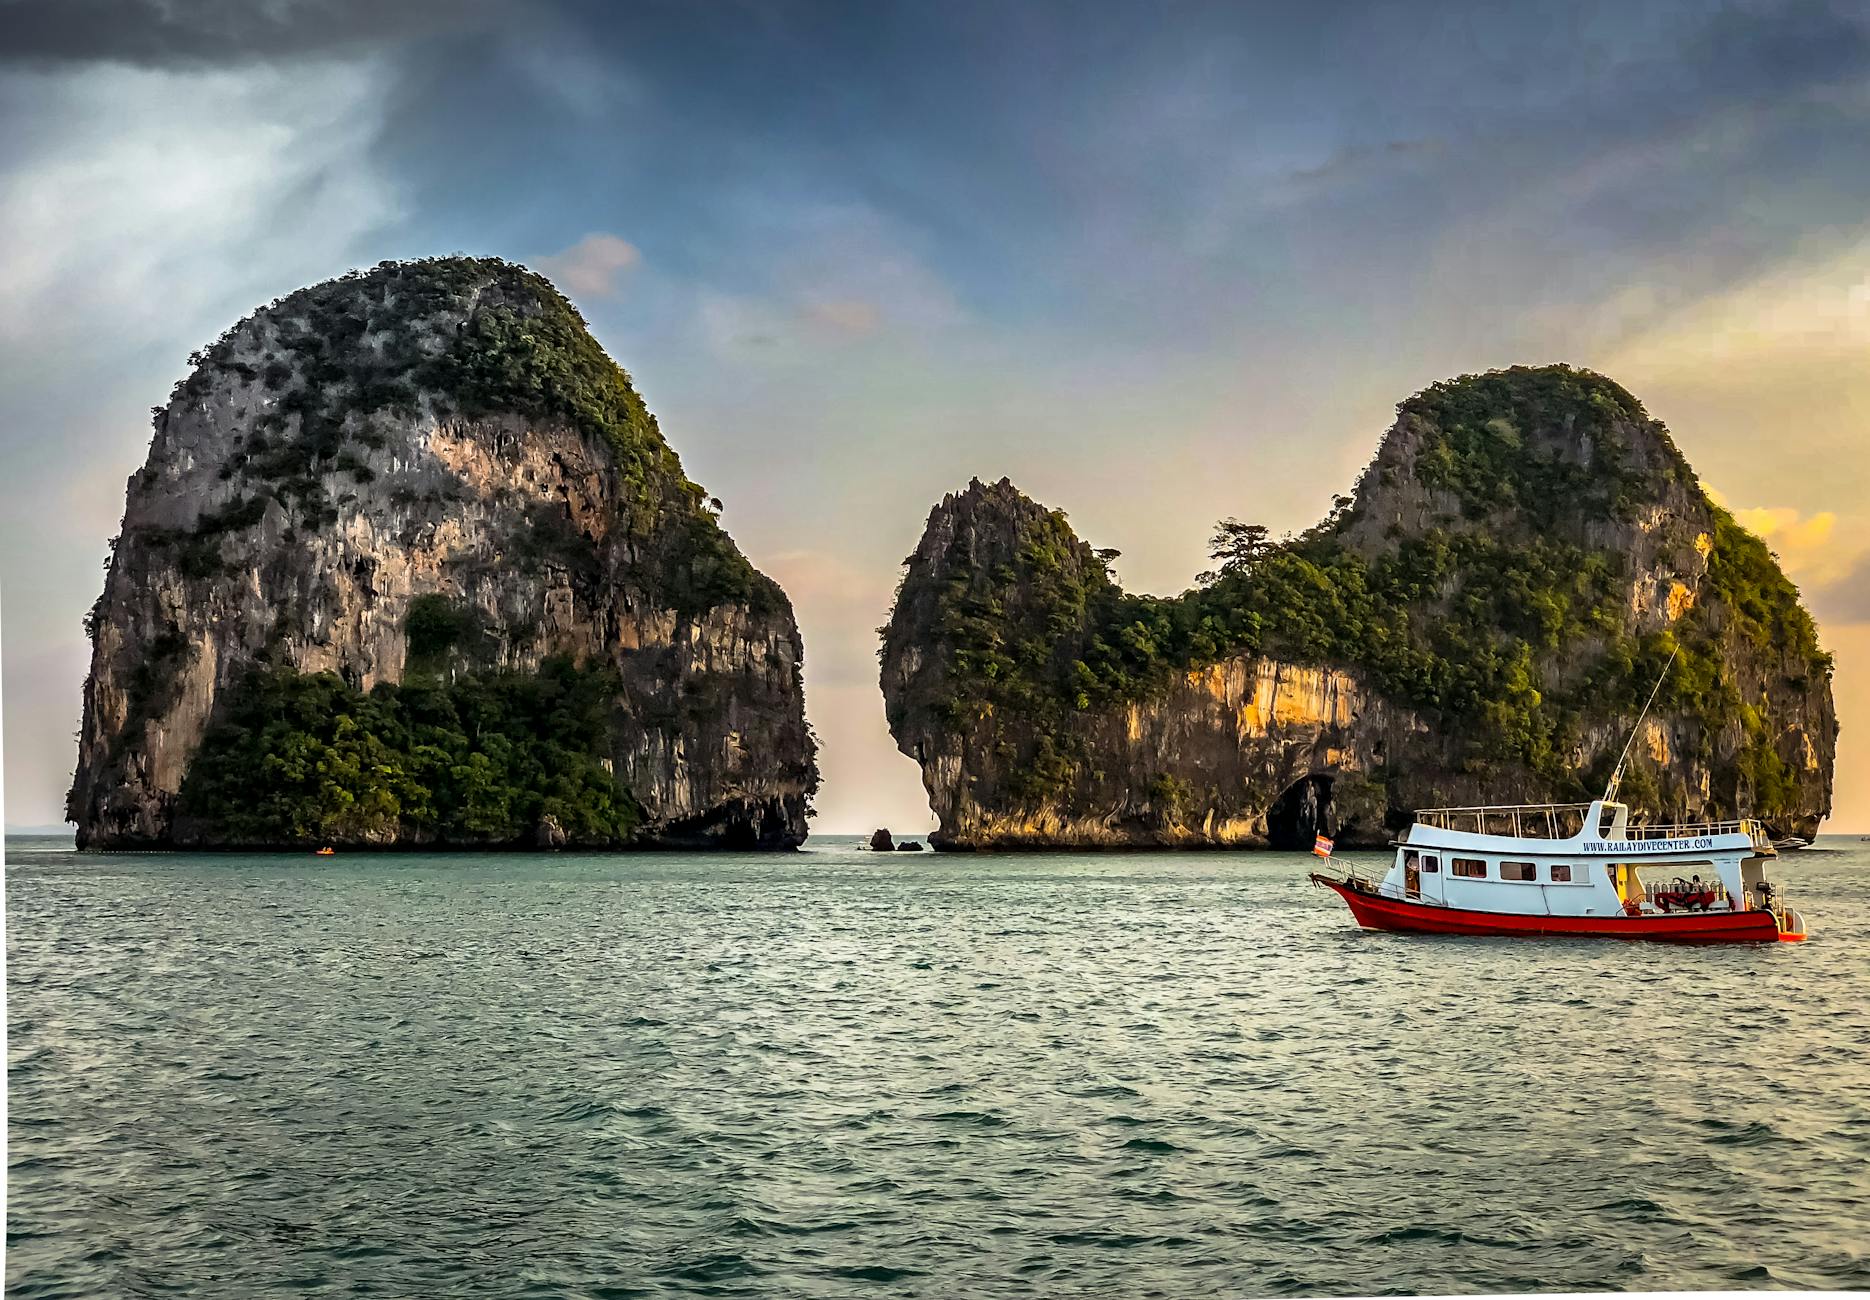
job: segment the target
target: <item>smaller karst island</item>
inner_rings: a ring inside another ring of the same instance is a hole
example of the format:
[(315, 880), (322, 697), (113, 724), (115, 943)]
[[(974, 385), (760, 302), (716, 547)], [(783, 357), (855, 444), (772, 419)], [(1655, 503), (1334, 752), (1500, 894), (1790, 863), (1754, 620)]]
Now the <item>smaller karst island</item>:
[[(819, 772), (803, 701), (801, 638), (786, 594), (742, 556), (622, 371), (545, 278), (497, 258), (445, 257), (382, 265), (298, 291), (254, 312), (201, 352), (161, 407), (87, 631), (93, 645), (70, 813), (82, 848), (791, 848), (803, 843)], [(934, 507), (884, 631), (880, 702), (899, 748), (920, 766), (943, 849), (1306, 847), (1321, 832), (1346, 845), (1383, 844), (1419, 805), (1582, 799), (1601, 789), (1652, 686), (1663, 683), (1622, 782), (1626, 801), (1657, 821), (1757, 816), (1781, 839), (1810, 839), (1830, 807), (1835, 734), (1829, 662), (1795, 590), (1764, 545), (1709, 499), (1668, 433), (1619, 385), (1586, 371), (1551, 365), (1461, 377), (1409, 397), (1355, 489), (1317, 527), (1285, 540), (1229, 520), (1217, 534), (1217, 569), (1173, 599), (1125, 593), (1102, 552), (1008, 482), (974, 483)]]
[(1321, 524), (1288, 540), (1227, 520), (1214, 539), (1219, 568), (1174, 599), (1125, 593), (1112, 576), (1113, 556), (1077, 538), (1064, 514), (1027, 498), (1009, 482), (973, 482), (932, 509), (883, 635), (881, 680), (892, 736), (921, 769), (944, 849), (1246, 846), (1309, 849), (1320, 832), (1345, 847), (1385, 845), (1419, 807), (1583, 800), (1600, 794), (1652, 689), (1662, 683), (1622, 778), (1622, 797), (1648, 821), (1678, 824), (1753, 815), (1782, 840), (1810, 840), (1830, 808), (1836, 730), (1830, 664), (1796, 591), (1764, 544), (1709, 499), (1666, 429), (1618, 384), (1585, 370), (1520, 367), (1450, 380), (1407, 398), (1364, 475)]
[(452, 257), (377, 267), (293, 293), (243, 319), (203, 352), (155, 416), (149, 458), (132, 480), (104, 591), (86, 622), (93, 649), (70, 813), (81, 847), (793, 847), (803, 841), (818, 769), (803, 709), (800, 637), (787, 596), (736, 549), (624, 373), (597, 345), (577, 311), (542, 277), (500, 260)]

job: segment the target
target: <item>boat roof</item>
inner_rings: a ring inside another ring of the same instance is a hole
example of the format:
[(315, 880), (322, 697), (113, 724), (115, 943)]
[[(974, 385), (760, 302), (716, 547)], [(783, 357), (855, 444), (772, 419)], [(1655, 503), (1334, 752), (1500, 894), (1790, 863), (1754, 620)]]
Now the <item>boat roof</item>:
[(1667, 857), (1739, 851), (1771, 855), (1775, 852), (1764, 825), (1749, 818), (1687, 824), (1630, 826), (1627, 805), (1600, 799), (1588, 803), (1499, 805), (1418, 810), (1402, 844), (1499, 852), (1631, 857)]

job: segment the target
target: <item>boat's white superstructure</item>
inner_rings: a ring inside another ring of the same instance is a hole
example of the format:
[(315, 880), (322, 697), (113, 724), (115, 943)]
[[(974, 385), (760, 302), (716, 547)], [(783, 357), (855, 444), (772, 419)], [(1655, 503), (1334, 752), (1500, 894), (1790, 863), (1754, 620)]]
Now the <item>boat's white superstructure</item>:
[(1804, 938), (1804, 920), (1788, 908), (1766, 874), (1766, 864), (1778, 856), (1763, 825), (1747, 820), (1688, 825), (1631, 827), (1628, 807), (1605, 798), (1586, 804), (1424, 809), (1398, 843), (1391, 867), (1381, 879), (1315, 877), (1344, 895), (1361, 922), (1370, 927), (1464, 933), (1571, 933), (1642, 937), (1709, 939)]
[(1707, 887), (1692, 892), (1714, 894), (1722, 911), (1766, 907), (1772, 896), (1763, 865), (1777, 854), (1759, 823), (1747, 820), (1681, 826), (1629, 827), (1627, 806), (1599, 801), (1583, 805), (1423, 810), (1417, 814), (1383, 883), (1385, 891), (1478, 910), (1580, 916), (1625, 914), (1632, 905), (1652, 912), (1673, 904), (1668, 888), (1661, 903), (1652, 896), (1656, 886), (1682, 881)]

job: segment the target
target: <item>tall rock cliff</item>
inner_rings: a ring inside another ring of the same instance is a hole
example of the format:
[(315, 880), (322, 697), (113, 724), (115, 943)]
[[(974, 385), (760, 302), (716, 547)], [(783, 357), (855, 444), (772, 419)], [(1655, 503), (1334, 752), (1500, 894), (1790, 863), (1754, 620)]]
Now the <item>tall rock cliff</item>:
[(518, 844), (792, 846), (800, 843), (818, 774), (802, 703), (800, 637), (784, 592), (747, 562), (713, 517), (718, 505), (689, 480), (626, 376), (594, 342), (576, 311), (542, 277), (495, 259), (449, 258), (381, 266), (291, 294), (241, 321), (202, 354), (155, 418), (148, 463), (133, 477), (103, 594), (87, 621), (94, 649), (70, 810), (82, 846)]
[(1620, 792), (1638, 817), (1657, 823), (1756, 814), (1783, 838), (1810, 838), (1830, 807), (1836, 726), (1827, 657), (1793, 587), (1763, 544), (1709, 500), (1663, 426), (1609, 379), (1561, 366), (1492, 372), (1439, 384), (1407, 400), (1355, 490), (1314, 530), (1279, 542), (1229, 520), (1215, 536), (1219, 570), (1176, 599), (1124, 594), (1102, 552), (1076, 538), (1063, 514), (1030, 501), (1005, 480), (944, 498), (911, 558), (882, 646), (882, 683), (892, 736), (921, 767), (944, 847), (1309, 845), (1316, 831), (1350, 844), (1381, 844), (1420, 806), (1589, 799), (1603, 790), (1655, 681), (1664, 684), (1636, 739)]

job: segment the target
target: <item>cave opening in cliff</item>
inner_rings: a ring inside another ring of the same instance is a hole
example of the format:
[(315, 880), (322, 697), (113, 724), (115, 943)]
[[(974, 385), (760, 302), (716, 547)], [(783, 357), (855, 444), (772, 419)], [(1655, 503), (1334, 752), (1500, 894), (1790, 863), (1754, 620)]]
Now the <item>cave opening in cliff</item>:
[(1317, 835), (1331, 835), (1331, 801), (1332, 779), (1327, 775), (1313, 774), (1300, 779), (1287, 788), (1269, 809), (1267, 815), (1268, 837), (1271, 847), (1283, 850), (1311, 850)]

